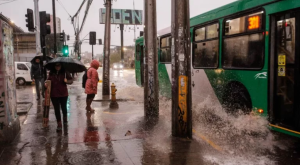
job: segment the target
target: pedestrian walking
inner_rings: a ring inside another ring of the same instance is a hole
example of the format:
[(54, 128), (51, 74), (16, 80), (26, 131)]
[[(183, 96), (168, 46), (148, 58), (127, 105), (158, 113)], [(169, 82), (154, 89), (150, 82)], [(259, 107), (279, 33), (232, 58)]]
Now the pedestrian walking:
[(31, 75), (31, 78), (34, 83), (35, 81), (36, 88), (37, 100), (40, 100), (40, 83), (42, 87), (42, 95), (44, 99), (44, 82), (43, 67), (41, 63), (41, 59), (40, 58), (36, 58), (32, 63), (31, 72), (30, 71)]
[(50, 93), (52, 103), (54, 107), (55, 113), (56, 118), (58, 126), (57, 127), (57, 131), (61, 131), (62, 130), (62, 126), (60, 108), (61, 108), (63, 116), (63, 121), (64, 125), (67, 125), (68, 121), (67, 120), (67, 107), (68, 93), (67, 84), (72, 84), (73, 80), (70, 74), (71, 73), (66, 72), (64, 68), (62, 67), (61, 63), (56, 63), (55, 65), (55, 69), (50, 71), (49, 75), (47, 80), (51, 80), (51, 95)]
[(100, 65), (99, 61), (95, 60), (93, 60), (90, 65), (90, 67), (88, 71), (87, 72), (87, 78), (85, 86), (85, 93), (87, 94), (86, 103), (86, 110), (92, 112), (94, 112), (94, 109), (92, 109), (91, 105), (95, 96), (97, 93), (97, 89), (99, 78), (98, 73), (97, 71)]

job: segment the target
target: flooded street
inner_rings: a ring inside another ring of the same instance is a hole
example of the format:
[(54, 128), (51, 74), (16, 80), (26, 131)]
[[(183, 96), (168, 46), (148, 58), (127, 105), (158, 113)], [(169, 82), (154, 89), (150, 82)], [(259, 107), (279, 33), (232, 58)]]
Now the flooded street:
[[(98, 93), (92, 105), (95, 109), (95, 113), (86, 113), (85, 106), (85, 100), (86, 96), (81, 85), (81, 79), (82, 75), (78, 75), (77, 79), (69, 88), (68, 111), (68, 126), (63, 128), (63, 133), (56, 133), (56, 122), (53, 107), (50, 107), (50, 117), (49, 129), (42, 128), (43, 111), (42, 102), (35, 99), (35, 86), (18, 87), (17, 94), (17, 102), (32, 102), (33, 104), (26, 116), (20, 116), (22, 123), (20, 133), (13, 143), (0, 148), (0, 164), (7, 165), (12, 164), (32, 165), (30, 164), (49, 165), (74, 164), (78, 165), (93, 164), (115, 164), (134, 165), (143, 164), (201, 165), (253, 164), (257, 165), (288, 164), (300, 164), (300, 147), (298, 139), (278, 133), (272, 132), (267, 127), (268, 123), (266, 119), (253, 114), (234, 117), (226, 114), (221, 107), (217, 107), (208, 99), (201, 103), (194, 104), (193, 111), (193, 139), (180, 139), (171, 137), (171, 101), (165, 98), (160, 97), (160, 116), (158, 121), (147, 123), (144, 119), (143, 89), (135, 85), (135, 70), (111, 71), (111, 82), (116, 84), (119, 109), (115, 110), (110, 110), (108, 98), (102, 98), (101, 94), (102, 84), (98, 85)], [(102, 71), (100, 67), (98, 71), (101, 79)]]

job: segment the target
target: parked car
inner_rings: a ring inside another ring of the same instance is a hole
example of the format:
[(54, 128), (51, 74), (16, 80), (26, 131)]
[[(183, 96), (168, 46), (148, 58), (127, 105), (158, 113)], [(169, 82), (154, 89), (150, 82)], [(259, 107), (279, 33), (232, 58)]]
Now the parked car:
[(30, 73), (31, 63), (29, 62), (15, 62), (15, 73), (16, 83), (19, 85), (25, 85), (26, 83), (30, 83), (32, 82)]
[(124, 66), (122, 63), (114, 63), (112, 69), (115, 70), (123, 70)]

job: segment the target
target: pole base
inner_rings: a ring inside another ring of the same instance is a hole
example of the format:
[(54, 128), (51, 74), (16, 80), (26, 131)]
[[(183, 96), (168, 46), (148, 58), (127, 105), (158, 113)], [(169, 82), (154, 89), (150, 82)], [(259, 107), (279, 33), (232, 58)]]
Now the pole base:
[(50, 125), (47, 124), (49, 123), (49, 119), (47, 118), (43, 118), (43, 127), (46, 128)]
[(119, 107), (118, 103), (116, 102), (111, 102), (110, 104), (110, 108), (113, 109), (118, 109)]

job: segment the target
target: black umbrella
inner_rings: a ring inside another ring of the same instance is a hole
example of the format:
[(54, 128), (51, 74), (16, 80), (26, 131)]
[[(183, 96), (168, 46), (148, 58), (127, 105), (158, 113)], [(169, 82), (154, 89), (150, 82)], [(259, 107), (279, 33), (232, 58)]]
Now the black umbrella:
[[(31, 61), (31, 63), (34, 63), (36, 59), (40, 59), (40, 61), (43, 61), (43, 55), (38, 55), (34, 57)], [(48, 56), (46, 56), (46, 60), (49, 61), (53, 59), (52, 57)]]
[(55, 64), (57, 63), (61, 63), (63, 68), (67, 71), (71, 73), (75, 73), (82, 72), (86, 70), (86, 68), (81, 62), (76, 59), (75, 59), (68, 57), (58, 57), (54, 59), (53, 59), (46, 64), (45, 67), (49, 70), (55, 70)]

